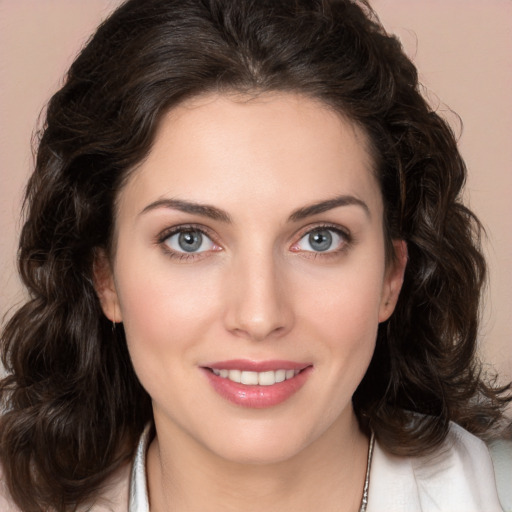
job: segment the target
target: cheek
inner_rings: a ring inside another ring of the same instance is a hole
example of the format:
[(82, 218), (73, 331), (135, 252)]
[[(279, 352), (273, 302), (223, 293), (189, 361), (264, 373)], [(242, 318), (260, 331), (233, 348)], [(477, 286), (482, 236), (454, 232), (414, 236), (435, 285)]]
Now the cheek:
[(320, 305), (315, 312), (314, 320), (318, 331), (326, 342), (326, 348), (328, 352), (328, 358), (335, 362), (335, 368), (342, 368), (347, 374), (362, 375), (365, 371), (374, 350), (378, 326), (378, 308), (372, 296), (369, 302), (364, 300), (361, 296), (355, 297), (351, 295), (341, 297), (328, 308)]
[(383, 265), (372, 268), (364, 264), (344, 267), (338, 271), (331, 273), (328, 278), (319, 279), (317, 275), (302, 281), (303, 312), (311, 317), (317, 319), (319, 324), (335, 332), (343, 332), (350, 330), (363, 333), (367, 331), (374, 332), (378, 323), (381, 302), (384, 271)]
[[(303, 339), (319, 339), (324, 341), (319, 348), (324, 351), (322, 359), (335, 363), (330, 367), (333, 371), (344, 374), (341, 378), (344, 384), (352, 386), (352, 380), (355, 387), (364, 374), (374, 351), (378, 328), (384, 270), (383, 265), (376, 265), (373, 260), (356, 265), (340, 268), (339, 272), (333, 272), (329, 279), (310, 279), (302, 281), (301, 322), (310, 335)], [(314, 286), (321, 282), (322, 287)]]
[(175, 272), (169, 271), (170, 265), (160, 262), (150, 265), (137, 265), (137, 261), (128, 260), (120, 270), (120, 279), (116, 282), (128, 347), (135, 367), (142, 365), (161, 364), (167, 367), (171, 364), (171, 357), (193, 349), (194, 345), (199, 342), (215, 317), (218, 303), (214, 295), (216, 288), (213, 281), (192, 268)]

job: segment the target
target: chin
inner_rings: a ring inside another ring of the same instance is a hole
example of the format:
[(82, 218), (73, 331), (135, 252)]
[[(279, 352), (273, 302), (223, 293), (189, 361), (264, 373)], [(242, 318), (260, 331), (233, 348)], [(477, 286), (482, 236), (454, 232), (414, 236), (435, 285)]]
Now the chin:
[(299, 455), (305, 448), (308, 444), (296, 441), (295, 443), (289, 440), (281, 442), (281, 438), (277, 443), (275, 439), (262, 439), (255, 442), (246, 442), (242, 440), (231, 441), (229, 446), (218, 446), (216, 452), (219, 457), (234, 464), (259, 466), (277, 464), (290, 460)]
[(250, 465), (260, 465), (275, 464), (293, 459), (301, 454), (305, 449), (322, 435), (321, 425), (297, 425), (296, 420), (291, 425), (289, 421), (282, 422), (268, 419), (257, 422), (249, 421), (222, 428), (218, 427), (214, 430), (221, 435), (215, 435), (207, 439), (203, 438), (203, 445), (222, 459), (234, 463)]

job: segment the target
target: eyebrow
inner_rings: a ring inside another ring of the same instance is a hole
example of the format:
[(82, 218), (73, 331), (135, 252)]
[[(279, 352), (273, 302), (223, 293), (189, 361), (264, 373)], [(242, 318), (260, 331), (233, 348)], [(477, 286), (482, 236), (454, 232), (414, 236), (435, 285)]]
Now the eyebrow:
[[(140, 213), (140, 215), (159, 208), (167, 208), (202, 216), (226, 223), (232, 223), (232, 218), (228, 213), (216, 207), (210, 205), (175, 199), (166, 198), (155, 201), (146, 206)], [(371, 217), (370, 210), (365, 202), (351, 195), (342, 195), (333, 198), (315, 203), (295, 210), (288, 218), (288, 222), (296, 222), (304, 219), (339, 207), (355, 205), (361, 207), (369, 218)]]
[(364, 211), (368, 218), (371, 218), (370, 210), (367, 204), (357, 197), (350, 195), (341, 195), (330, 199), (315, 203), (311, 205), (300, 208), (294, 211), (289, 217), (289, 221), (294, 222), (302, 220), (308, 217), (322, 213), (338, 207), (355, 205), (361, 207)]
[(213, 206), (204, 204), (175, 199), (160, 199), (148, 205), (142, 210), (140, 214), (143, 214), (152, 210), (162, 207), (181, 211), (185, 213), (195, 214), (223, 222), (228, 223), (232, 222), (231, 216), (226, 212)]

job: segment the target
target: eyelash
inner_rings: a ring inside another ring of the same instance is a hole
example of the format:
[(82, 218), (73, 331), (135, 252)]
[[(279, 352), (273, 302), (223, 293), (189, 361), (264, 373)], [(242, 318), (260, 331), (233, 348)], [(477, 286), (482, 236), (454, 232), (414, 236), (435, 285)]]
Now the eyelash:
[(328, 250), (324, 252), (320, 251), (296, 251), (302, 255), (300, 256), (314, 259), (319, 258), (325, 259), (338, 257), (348, 251), (355, 241), (351, 233), (346, 229), (344, 229), (337, 225), (329, 224), (317, 224), (319, 225), (309, 226), (304, 229), (297, 238), (297, 241), (292, 245), (296, 245), (306, 236), (316, 232), (327, 231), (331, 231), (338, 235), (343, 241), (343, 242), (340, 248), (332, 250)]
[(160, 233), (157, 239), (157, 243), (162, 249), (167, 256), (181, 261), (196, 260), (208, 256), (208, 251), (197, 253), (193, 253), (179, 252), (172, 249), (165, 242), (171, 237), (176, 234), (190, 232), (198, 232), (210, 239), (215, 245), (219, 245), (215, 241), (215, 237), (209, 230), (202, 226), (191, 224), (186, 224), (177, 226), (167, 229)]
[[(206, 257), (211, 251), (205, 251), (197, 253), (178, 252), (170, 248), (166, 241), (175, 234), (188, 232), (198, 232), (210, 239), (214, 245), (218, 245), (212, 232), (203, 226), (192, 224), (186, 224), (173, 227), (165, 230), (158, 235), (156, 242), (162, 249), (167, 256), (182, 261), (195, 260)], [(343, 229), (337, 225), (327, 224), (318, 224), (320, 225), (309, 226), (301, 231), (295, 242), (291, 245), (296, 245), (306, 236), (315, 232), (319, 232), (324, 230), (333, 232), (343, 239), (343, 243), (340, 248), (323, 252), (321, 251), (310, 251), (298, 250), (293, 252), (299, 253), (304, 257), (315, 259), (319, 257), (324, 258), (332, 258), (346, 252), (354, 242), (353, 237), (348, 230)]]

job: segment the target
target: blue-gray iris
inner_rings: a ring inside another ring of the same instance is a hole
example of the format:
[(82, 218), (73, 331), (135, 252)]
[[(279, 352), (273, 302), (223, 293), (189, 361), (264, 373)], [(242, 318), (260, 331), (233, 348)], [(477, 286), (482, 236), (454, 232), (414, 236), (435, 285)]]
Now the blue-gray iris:
[(180, 234), (178, 240), (180, 248), (187, 252), (192, 252), (196, 251), (201, 247), (202, 243), (202, 234), (198, 231), (188, 231)]
[(310, 245), (314, 250), (322, 252), (327, 250), (331, 247), (332, 243), (332, 235), (329, 230), (324, 230), (320, 231), (315, 231), (309, 235), (309, 241)]

